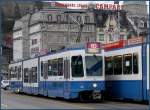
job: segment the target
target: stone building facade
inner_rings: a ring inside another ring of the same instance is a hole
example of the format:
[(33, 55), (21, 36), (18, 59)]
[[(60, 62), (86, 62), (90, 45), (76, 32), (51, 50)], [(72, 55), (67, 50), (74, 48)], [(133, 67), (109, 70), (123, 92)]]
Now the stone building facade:
[[(59, 50), (63, 48), (70, 43), (76, 43), (76, 41), (79, 36), (79, 34), (81, 38), (80, 38), (82, 42), (95, 41), (96, 41), (96, 35), (94, 17), (93, 13), (87, 11), (84, 13), (68, 13), (70, 14), (65, 13), (61, 13), (60, 9), (56, 9), (58, 10), (52, 10), (48, 12), (43, 12), (40, 11), (33, 14), (29, 14), (25, 16), (16, 22), (14, 26), (14, 34), (13, 38), (14, 44), (13, 48), (14, 52), (13, 56), (13, 60), (25, 59), (30, 57), (34, 57), (37, 55), (50, 51), (54, 51)], [(83, 28), (81, 34), (79, 33), (80, 31), (80, 25), (78, 25), (83, 23), (84, 22)], [(20, 34), (19, 35), (18, 37), (15, 33), (16, 33)], [(19, 54), (14, 51), (16, 51), (20, 52)], [(22, 48), (22, 51), (18, 51), (21, 50)]]
[(127, 17), (134, 27), (135, 32), (137, 35), (138, 36), (147, 36), (148, 34), (148, 30), (149, 26), (148, 23), (149, 25), (148, 21), (149, 23), (148, 17), (147, 6), (146, 1), (124, 1), (123, 6), (123, 8), (126, 12), (127, 10)]
[[(28, 14), (16, 21), (13, 30), (14, 35), (13, 36), (13, 60), (27, 59), (28, 58), (38, 56), (38, 55), (48, 53), (46, 52), (56, 51), (60, 50), (64, 48), (68, 45), (76, 43), (78, 38), (80, 38), (80, 41), (83, 42), (95, 41), (100, 42), (104, 44), (114, 42), (120, 40), (125, 40), (131, 37), (133, 31), (136, 36), (137, 36), (143, 33), (141, 32), (147, 32), (147, 17), (146, 8), (144, 8), (145, 4), (144, 2), (140, 9), (143, 8), (141, 15), (142, 16), (137, 16), (141, 14), (137, 11), (131, 11), (135, 8), (134, 10), (136, 10), (137, 6), (137, 5), (134, 6), (133, 3), (129, 2), (124, 2), (123, 10), (108, 10), (86, 9), (76, 10), (64, 8), (47, 9), (43, 9), (43, 10)], [(142, 28), (142, 24), (143, 22), (144, 26)], [(62, 9), (66, 10), (62, 12)], [(119, 15), (119, 19), (118, 21), (118, 17)], [(138, 20), (139, 18), (139, 21), (135, 21)], [(138, 19), (135, 18), (138, 17)], [(138, 24), (135, 23), (138, 22)], [(65, 12), (70, 12), (68, 13)]]

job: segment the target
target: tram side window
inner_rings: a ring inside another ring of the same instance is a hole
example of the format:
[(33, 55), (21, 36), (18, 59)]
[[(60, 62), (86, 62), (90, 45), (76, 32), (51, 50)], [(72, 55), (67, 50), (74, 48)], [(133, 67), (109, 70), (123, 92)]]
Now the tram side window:
[(113, 73), (113, 57), (105, 57), (105, 71), (106, 75), (112, 75)]
[(15, 72), (14, 70), (15, 78), (17, 78), (18, 73), (17, 66), (15, 66)]
[(18, 73), (17, 75), (18, 81), (21, 77), (21, 66), (19, 66), (18, 69), (17, 73)]
[(64, 59), (60, 58), (58, 60), (58, 76), (63, 76), (63, 60)]
[(43, 61), (41, 61), (41, 75), (43, 78)]
[(73, 56), (71, 60), (72, 62), (71, 61), (72, 71), (72, 76), (75, 77), (83, 77), (84, 76), (83, 67), (83, 63), (82, 56)]
[(15, 72), (15, 68), (13, 67), (11, 67), (11, 78), (15, 78), (16, 77)]
[(9, 67), (8, 72), (8, 80), (11, 80), (11, 69)]
[(28, 80), (29, 76), (29, 72), (28, 68), (24, 68), (24, 81), (25, 83), (29, 81), (29, 78)]
[(113, 59), (114, 63), (113, 62), (114, 65), (114, 75), (118, 75), (122, 74), (122, 55), (117, 55), (119, 56), (115, 56), (113, 57), (114, 61)]
[(59, 60), (55, 59), (53, 60), (52, 61), (52, 69), (51, 67), (52, 71), (52, 75), (54, 76), (57, 76), (58, 74), (58, 61)]
[(53, 75), (52, 66), (52, 61), (50, 60), (48, 60), (48, 76), (52, 76)]
[(126, 74), (132, 74), (132, 54), (127, 54), (123, 55), (123, 73)]
[(133, 72), (134, 74), (138, 74), (138, 53), (133, 53)]
[(33, 83), (37, 82), (37, 67), (32, 67), (32, 81)]

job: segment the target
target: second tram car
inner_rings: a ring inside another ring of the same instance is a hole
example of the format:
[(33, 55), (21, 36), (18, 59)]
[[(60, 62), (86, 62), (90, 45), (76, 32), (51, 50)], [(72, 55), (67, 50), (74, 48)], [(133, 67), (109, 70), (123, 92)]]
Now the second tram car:
[(122, 48), (109, 50), (110, 51), (105, 52), (105, 61), (106, 87), (106, 91), (107, 95), (106, 96), (110, 98), (124, 99), (143, 100), (148, 100), (149, 79), (149, 45), (148, 45), (145, 43), (141, 44), (134, 45), (128, 46), (126, 46)]
[[(71, 99), (80, 98), (80, 100), (85, 100), (100, 99), (102, 98), (105, 87), (104, 63), (104, 56), (101, 52), (101, 54), (90, 54), (86, 53), (85, 49), (69, 49), (71, 50), (67, 50), (60, 52), (54, 53), (26, 60), (25, 60), (15, 63), (10, 64), (10, 68), (16, 68), (15, 64), (20, 64), (21, 68), (21, 73), (20, 70), (16, 72), (11, 71), (11, 75), (15, 74), (14, 75), (11, 79), (11, 89), (14, 90), (19, 90), (25, 93), (32, 94), (38, 94), (50, 97), (59, 97), (67, 99)], [(20, 85), (18, 88), (17, 84), (12, 80), (16, 77), (15, 81), (18, 81)], [(21, 77), (19, 81), (16, 79), (18, 78), (17, 74), (20, 74), (20, 78)]]

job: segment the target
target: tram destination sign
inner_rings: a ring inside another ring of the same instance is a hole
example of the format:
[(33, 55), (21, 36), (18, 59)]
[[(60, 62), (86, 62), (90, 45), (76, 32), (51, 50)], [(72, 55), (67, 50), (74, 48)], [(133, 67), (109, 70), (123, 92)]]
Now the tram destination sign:
[(96, 54), (100, 53), (100, 49), (101, 51), (100, 47), (100, 43), (98, 42), (88, 42), (87, 45), (87, 53)]

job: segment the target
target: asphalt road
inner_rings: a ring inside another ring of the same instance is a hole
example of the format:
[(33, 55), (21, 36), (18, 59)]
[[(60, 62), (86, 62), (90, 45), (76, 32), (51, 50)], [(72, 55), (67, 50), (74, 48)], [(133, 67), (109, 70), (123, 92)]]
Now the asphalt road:
[(88, 103), (72, 102), (60, 99), (54, 99), (43, 97), (34, 96), (22, 94), (16, 94), (9, 91), (7, 91), (1, 90), (1, 105), (2, 109), (95, 109), (112, 110), (148, 110), (148, 105), (144, 104), (131, 103), (123, 102), (119, 102), (107, 101), (95, 103)]

